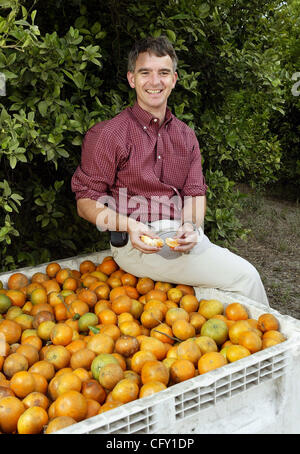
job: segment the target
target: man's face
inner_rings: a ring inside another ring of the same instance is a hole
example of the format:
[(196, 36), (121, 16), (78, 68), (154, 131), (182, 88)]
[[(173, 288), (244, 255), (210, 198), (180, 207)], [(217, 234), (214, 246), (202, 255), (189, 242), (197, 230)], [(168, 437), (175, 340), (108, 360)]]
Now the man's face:
[(168, 55), (160, 57), (145, 52), (144, 53), (140, 53), (136, 61), (136, 64), (134, 72), (128, 72), (127, 76), (130, 86), (136, 90), (137, 100), (140, 106), (145, 110), (155, 114), (159, 111), (165, 111), (167, 103), (167, 100), (176, 83), (178, 75), (173, 69), (173, 65), (171, 57)]

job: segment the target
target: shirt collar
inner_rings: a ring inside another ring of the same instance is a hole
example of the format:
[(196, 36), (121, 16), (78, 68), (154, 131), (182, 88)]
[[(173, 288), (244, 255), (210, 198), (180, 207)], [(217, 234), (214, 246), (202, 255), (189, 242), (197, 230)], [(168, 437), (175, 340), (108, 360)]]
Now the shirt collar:
[[(133, 106), (129, 108), (134, 116), (142, 126), (150, 126), (155, 118), (155, 116), (141, 108), (137, 101), (136, 101), (134, 105)], [(167, 106), (166, 111), (166, 113), (163, 125), (165, 125), (172, 120), (173, 116), (173, 115), (169, 108)]]

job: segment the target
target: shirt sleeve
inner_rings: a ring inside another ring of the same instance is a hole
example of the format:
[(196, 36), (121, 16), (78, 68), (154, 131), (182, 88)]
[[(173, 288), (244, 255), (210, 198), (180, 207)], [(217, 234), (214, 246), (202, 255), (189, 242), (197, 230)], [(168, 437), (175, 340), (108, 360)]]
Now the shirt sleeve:
[(207, 188), (204, 175), (203, 175), (201, 154), (198, 141), (194, 132), (191, 130), (192, 137), (191, 135), (192, 144), (191, 142), (192, 150), (192, 155), (190, 167), (188, 174), (183, 187), (181, 190), (181, 196), (202, 196), (206, 194)]
[(109, 189), (115, 180), (116, 168), (116, 149), (113, 144), (112, 135), (101, 125), (96, 125), (87, 132), (84, 138), (82, 146), (81, 163), (77, 168), (71, 180), (71, 186), (72, 190), (75, 194), (76, 200), (83, 198), (88, 198), (94, 200), (98, 200), (100, 196), (105, 196), (109, 194)]

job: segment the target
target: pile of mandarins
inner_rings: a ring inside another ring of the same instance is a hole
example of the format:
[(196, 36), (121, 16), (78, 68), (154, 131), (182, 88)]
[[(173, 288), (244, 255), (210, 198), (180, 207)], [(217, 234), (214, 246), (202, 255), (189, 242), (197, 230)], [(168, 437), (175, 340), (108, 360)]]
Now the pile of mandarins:
[(6, 288), (0, 287), (0, 432), (5, 433), (31, 434), (44, 433), (49, 434), (75, 423), (110, 410), (134, 400), (151, 395), (173, 385), (233, 362), (285, 340), (276, 317), (269, 313), (262, 314), (257, 320), (249, 317), (246, 307), (237, 302), (226, 305), (216, 299), (197, 299), (193, 287), (154, 281), (148, 277), (139, 278), (120, 269), (112, 257), (108, 256), (98, 265), (90, 260), (81, 261), (79, 270), (64, 269), (57, 263), (50, 263), (43, 272), (37, 272), (28, 279), (24, 273), (16, 272), (10, 275)]

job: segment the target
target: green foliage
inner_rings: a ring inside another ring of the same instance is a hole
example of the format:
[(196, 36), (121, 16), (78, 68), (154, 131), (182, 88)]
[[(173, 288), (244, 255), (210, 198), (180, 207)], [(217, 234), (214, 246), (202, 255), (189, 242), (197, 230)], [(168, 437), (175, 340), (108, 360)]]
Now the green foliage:
[[(299, 138), (298, 130), (291, 127), (289, 108), (295, 109), (294, 100), (288, 94), (287, 82), (297, 63), (289, 58), (290, 48), (296, 56), (296, 31), (290, 43), (288, 31), (295, 25), (294, 9), (290, 9), (286, 22), (285, 5), (278, 0), (255, 0), (250, 4), (245, 0), (206, 0), (130, 1), (64, 0), (34, 1), (0, 0), (0, 72), (6, 76), (6, 96), (0, 97), (0, 216), (1, 268), (6, 270), (106, 248), (108, 244), (108, 236), (77, 216), (75, 200), (70, 188), (71, 178), (80, 160), (81, 145), (84, 134), (95, 123), (112, 117), (134, 101), (134, 92), (129, 88), (126, 78), (127, 65), (126, 56), (134, 40), (149, 35), (157, 36), (164, 34), (173, 42), (179, 57), (179, 80), (169, 102), (172, 111), (195, 130), (201, 146), (206, 178), (209, 186), (206, 231), (213, 241), (225, 245), (248, 232), (241, 227), (237, 217), (242, 195), (234, 190), (235, 183), (241, 181), (260, 187), (277, 180), (282, 172), (294, 176), (294, 155)], [(285, 24), (283, 41), (278, 35), (281, 22)], [(287, 156), (286, 147), (293, 152)], [(287, 167), (282, 166), (281, 155)], [(285, 123), (279, 123), (284, 115)]]

